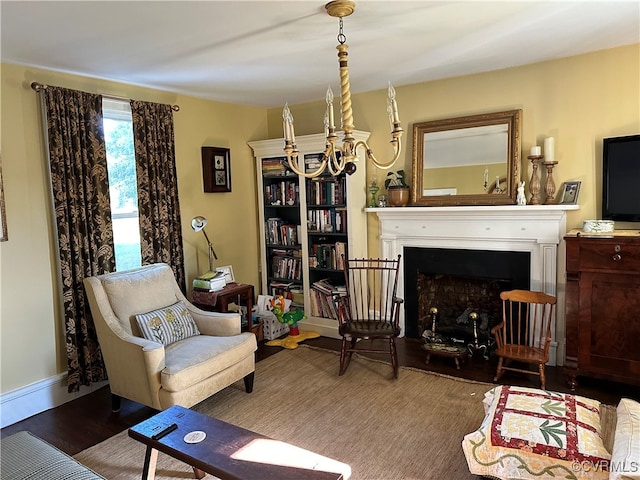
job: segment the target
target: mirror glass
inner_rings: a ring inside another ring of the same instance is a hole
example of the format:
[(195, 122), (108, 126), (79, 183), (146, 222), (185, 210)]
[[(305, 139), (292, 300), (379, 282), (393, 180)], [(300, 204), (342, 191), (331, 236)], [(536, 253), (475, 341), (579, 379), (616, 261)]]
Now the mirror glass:
[(521, 110), (506, 111), (417, 123), (413, 125), (413, 151), (412, 204), (432, 206), (443, 205), (487, 205), (516, 204), (520, 159), (520, 128)]

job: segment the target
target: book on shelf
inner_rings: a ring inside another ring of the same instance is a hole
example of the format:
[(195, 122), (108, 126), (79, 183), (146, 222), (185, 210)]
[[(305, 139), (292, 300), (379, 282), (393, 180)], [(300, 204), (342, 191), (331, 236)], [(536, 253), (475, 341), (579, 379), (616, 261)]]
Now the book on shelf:
[(346, 286), (342, 285), (332, 285), (328, 279), (323, 279), (313, 283), (310, 293), (311, 315), (328, 318), (337, 320), (340, 312), (340, 306), (337, 298), (347, 295)]
[(277, 177), (288, 176), (294, 174), (291, 172), (286, 164), (286, 159), (283, 157), (276, 157), (274, 158), (266, 158), (262, 160), (262, 172), (264, 177)]

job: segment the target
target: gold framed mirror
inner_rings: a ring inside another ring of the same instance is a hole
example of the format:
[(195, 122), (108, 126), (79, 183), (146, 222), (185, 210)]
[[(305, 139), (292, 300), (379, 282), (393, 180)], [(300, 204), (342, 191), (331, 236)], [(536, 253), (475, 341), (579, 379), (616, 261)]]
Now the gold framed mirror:
[(517, 187), (521, 157), (521, 110), (506, 111), (415, 123), (413, 127), (412, 190), (412, 205), (437, 206), (462, 205), (503, 205), (516, 203)]

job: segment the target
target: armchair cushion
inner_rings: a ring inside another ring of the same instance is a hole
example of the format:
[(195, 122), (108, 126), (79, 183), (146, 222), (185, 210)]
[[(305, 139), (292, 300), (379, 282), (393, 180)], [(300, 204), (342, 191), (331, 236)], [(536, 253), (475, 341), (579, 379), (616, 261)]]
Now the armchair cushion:
[(226, 369), (240, 362), (248, 356), (252, 356), (255, 349), (255, 336), (251, 334), (243, 334), (233, 336), (219, 337), (204, 335), (199, 335), (182, 340), (165, 347), (165, 367), (161, 373), (161, 383), (163, 389), (172, 392), (177, 392), (197, 384), (216, 373), (222, 372)]
[(186, 306), (181, 300), (172, 305), (145, 313), (136, 315), (136, 320), (141, 333), (144, 338), (160, 343), (166, 346), (178, 341), (200, 334), (197, 325)]

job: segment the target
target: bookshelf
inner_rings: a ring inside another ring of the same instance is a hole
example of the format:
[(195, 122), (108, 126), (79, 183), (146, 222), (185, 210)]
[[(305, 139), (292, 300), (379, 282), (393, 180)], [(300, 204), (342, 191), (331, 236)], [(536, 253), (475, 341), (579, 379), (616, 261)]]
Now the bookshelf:
[[(299, 177), (286, 168), (286, 157), (282, 151), (284, 143), (282, 139), (271, 139), (248, 143), (254, 152), (256, 163), (260, 233), (260, 250), (261, 294), (280, 294), (293, 299), (293, 305), (303, 309), (307, 318), (300, 323), (301, 329), (317, 331), (324, 336), (339, 338), (334, 310), (327, 302), (327, 298), (345, 283), (341, 255), (363, 258), (367, 256), (367, 218), (364, 209), (367, 203), (367, 191), (365, 161), (358, 162), (358, 171), (350, 176), (345, 175), (334, 178), (329, 175), (313, 179)], [(325, 147), (324, 134), (297, 136), (297, 144), (306, 169), (313, 170)], [(355, 131), (354, 135), (358, 141), (368, 139), (368, 133)]]

